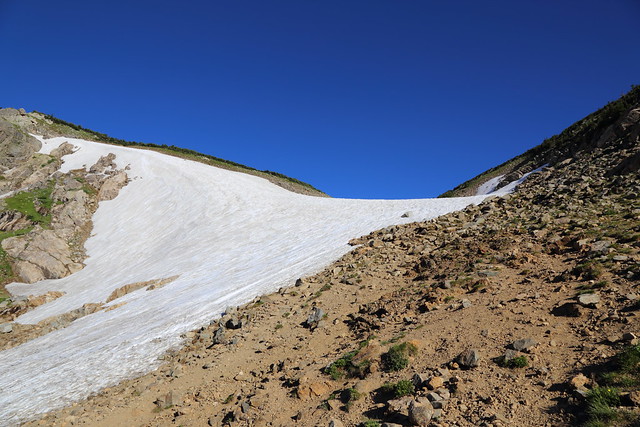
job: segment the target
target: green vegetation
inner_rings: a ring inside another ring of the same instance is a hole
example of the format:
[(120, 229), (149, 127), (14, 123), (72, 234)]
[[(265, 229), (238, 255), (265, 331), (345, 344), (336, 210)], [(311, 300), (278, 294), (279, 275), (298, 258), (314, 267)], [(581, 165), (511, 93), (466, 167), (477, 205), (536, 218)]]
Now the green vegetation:
[[(30, 191), (21, 192), (9, 197), (4, 200), (6, 205), (7, 210), (14, 210), (22, 213), (32, 221), (45, 227), (49, 225), (51, 221), (50, 210), (53, 204), (51, 197), (54, 183), (52, 180), (47, 187)], [(44, 210), (44, 214), (39, 212)]]
[(370, 360), (363, 360), (359, 362), (354, 362), (353, 358), (358, 354), (359, 350), (355, 350), (345, 354), (337, 360), (325, 368), (324, 368), (323, 372), (331, 377), (332, 379), (337, 380), (343, 378), (364, 378), (368, 373), (371, 362)]
[(527, 367), (529, 363), (527, 357), (523, 355), (519, 356), (506, 360), (503, 358), (499, 361), (500, 366), (508, 368), (522, 368)]
[(395, 398), (411, 395), (415, 392), (415, 388), (414, 384), (410, 381), (406, 380), (401, 380), (395, 383), (386, 383), (382, 386), (381, 391), (386, 394), (393, 396)]
[(602, 264), (594, 260), (590, 260), (577, 265), (572, 272), (576, 277), (581, 277), (585, 280), (594, 280), (602, 276), (604, 270)]
[(408, 342), (404, 342), (404, 343), (392, 346), (388, 351), (382, 355), (382, 362), (383, 368), (387, 371), (399, 371), (405, 368), (409, 365), (409, 361), (408, 356), (413, 355), (417, 352), (416, 346)]
[(615, 408), (620, 402), (619, 392), (617, 389), (600, 387), (596, 387), (588, 393), (586, 398), (587, 408), (587, 413), (589, 420), (587, 425), (591, 425), (595, 422), (605, 426), (609, 423), (618, 419), (619, 415)]
[(637, 391), (640, 384), (640, 345), (633, 345), (625, 348), (612, 358), (608, 364), (599, 372), (598, 379), (599, 386), (594, 387), (587, 395), (585, 401), (586, 410), (585, 414), (587, 418), (584, 425), (589, 427), (606, 426), (633, 426), (640, 425), (640, 415), (620, 408), (623, 393)]
[[(51, 198), (54, 183), (52, 180), (47, 187), (30, 191), (21, 192), (4, 199), (4, 207), (6, 210), (17, 211), (26, 216), (32, 223), (39, 224), (44, 228), (48, 228), (51, 221), (51, 217), (50, 212), (53, 202)], [(12, 279), (13, 274), (8, 255), (0, 245), (0, 285), (8, 283)], [(19, 230), (0, 232), (0, 243), (7, 238), (23, 235), (28, 233), (33, 229), (33, 225)]]
[(365, 378), (369, 371), (371, 363), (370, 359), (365, 359), (358, 361), (354, 361), (355, 356), (358, 355), (361, 350), (369, 345), (369, 342), (375, 337), (371, 337), (366, 340), (359, 343), (358, 345), (358, 349), (346, 353), (337, 360), (323, 369), (323, 373), (330, 376), (332, 379), (337, 380), (343, 378)]
[(380, 427), (380, 422), (373, 420), (365, 420), (359, 425), (362, 427)]

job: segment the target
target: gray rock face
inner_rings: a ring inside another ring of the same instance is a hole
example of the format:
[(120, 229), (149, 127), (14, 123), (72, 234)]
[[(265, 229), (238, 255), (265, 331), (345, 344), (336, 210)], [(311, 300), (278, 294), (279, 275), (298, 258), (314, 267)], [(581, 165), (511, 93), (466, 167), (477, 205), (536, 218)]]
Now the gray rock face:
[(478, 363), (480, 359), (479, 352), (475, 349), (468, 349), (460, 354), (455, 358), (455, 362), (463, 369), (470, 369), (478, 366)]

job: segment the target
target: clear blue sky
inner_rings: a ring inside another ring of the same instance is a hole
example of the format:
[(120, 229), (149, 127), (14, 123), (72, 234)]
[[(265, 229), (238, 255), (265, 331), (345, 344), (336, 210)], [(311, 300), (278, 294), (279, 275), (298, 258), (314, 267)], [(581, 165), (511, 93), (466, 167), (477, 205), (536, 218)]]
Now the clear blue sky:
[(433, 197), (537, 144), (640, 83), (640, 3), (636, 0), (528, 1), (326, 0), (128, 1), (0, 0), (1, 106), (37, 110), (124, 139), (186, 147), (262, 169), (274, 170), (304, 180), (336, 197), (391, 198)]

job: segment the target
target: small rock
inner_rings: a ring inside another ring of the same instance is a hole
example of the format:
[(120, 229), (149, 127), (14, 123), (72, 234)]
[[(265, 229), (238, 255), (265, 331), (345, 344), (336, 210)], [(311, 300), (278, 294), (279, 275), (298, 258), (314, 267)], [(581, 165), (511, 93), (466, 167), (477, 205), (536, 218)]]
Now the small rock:
[(571, 385), (573, 389), (578, 390), (586, 388), (586, 385), (590, 384), (590, 380), (586, 376), (582, 374), (578, 374), (577, 376), (573, 377), (570, 381), (570, 385)]
[(427, 386), (430, 390), (434, 390), (443, 387), (444, 383), (444, 379), (441, 377), (436, 376), (432, 378), (428, 381)]
[(507, 362), (515, 358), (516, 357), (518, 357), (518, 351), (511, 349), (506, 349), (502, 357), (504, 362)]
[(308, 328), (312, 329), (318, 326), (318, 324), (323, 318), (325, 314), (325, 313), (322, 309), (318, 307), (314, 307), (305, 322), (305, 324)]
[(13, 330), (13, 324), (11, 323), (2, 323), (4, 324), (0, 324), (0, 333), (11, 333)]
[(511, 345), (511, 346), (514, 350), (519, 351), (526, 351), (534, 347), (538, 344), (537, 341), (534, 340), (530, 338), (524, 338), (514, 341)]
[(331, 419), (328, 424), (328, 427), (344, 427), (344, 425), (340, 420), (336, 419)]
[(413, 375), (412, 380), (413, 383), (416, 388), (422, 388), (430, 378), (430, 374), (425, 373), (421, 373), (419, 374), (417, 373)]
[(432, 402), (439, 401), (443, 400), (442, 396), (435, 392), (430, 392), (427, 394), (427, 398)]
[(462, 308), (467, 308), (472, 306), (472, 302), (467, 299), (463, 299), (462, 298), (461, 303)]
[(454, 361), (456, 363), (463, 369), (468, 369), (473, 368), (478, 366), (478, 362), (480, 358), (477, 349), (468, 349), (457, 356)]
[(221, 344), (224, 342), (225, 336), (224, 338), (225, 333), (225, 329), (221, 326), (215, 331), (212, 338), (212, 342), (215, 346), (215, 344)]
[(578, 296), (578, 303), (586, 307), (593, 307), (597, 305), (600, 301), (600, 297), (598, 294), (594, 293), (589, 293), (587, 294), (583, 294)]
[(232, 316), (226, 321), (225, 326), (227, 329), (231, 329), (233, 330), (242, 328), (243, 324), (243, 321), (235, 316)]

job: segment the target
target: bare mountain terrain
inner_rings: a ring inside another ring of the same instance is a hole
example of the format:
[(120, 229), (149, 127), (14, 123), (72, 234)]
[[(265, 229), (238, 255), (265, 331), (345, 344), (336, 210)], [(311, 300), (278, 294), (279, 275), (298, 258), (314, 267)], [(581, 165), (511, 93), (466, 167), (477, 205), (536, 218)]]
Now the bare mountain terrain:
[[(357, 425), (482, 426), (640, 425), (640, 199), (640, 87), (636, 89), (532, 150), (456, 188), (447, 196), (473, 192), (488, 180), (504, 174), (503, 184), (541, 167), (510, 195), (489, 198), (482, 203), (427, 221), (389, 227), (351, 241), (353, 250), (319, 273), (299, 279), (295, 285), (228, 310), (220, 319), (212, 313), (210, 325), (184, 334), (184, 346), (165, 354), (162, 365), (151, 373), (121, 383), (25, 425), (346, 426)], [(68, 209), (74, 187), (90, 185), (82, 195), (85, 223), (108, 180), (127, 171), (109, 167), (107, 159), (81, 176), (57, 176), (49, 197), (53, 202), (38, 204), (47, 197), (32, 198), (35, 215), (5, 208), (6, 225), (34, 227), (19, 239), (36, 239), (46, 231), (58, 234), (69, 248), (76, 248), (58, 273), (64, 276), (82, 263), (82, 235), (64, 234), (66, 229), (88, 229), (61, 226), (61, 209)], [(11, 164), (3, 165), (14, 187), (34, 188), (24, 182), (41, 169), (43, 178), (56, 171), (61, 158), (54, 155), (34, 161), (35, 142), (6, 129)], [(52, 326), (3, 323), (0, 345), (9, 348), (49, 331)], [(2, 320), (8, 323), (20, 313), (56, 297), (48, 294), (39, 299), (3, 302)], [(21, 273), (19, 245), (3, 243), (5, 263)], [(18, 186), (15, 167), (28, 169)], [(63, 328), (75, 319), (57, 319), (54, 327)]]

